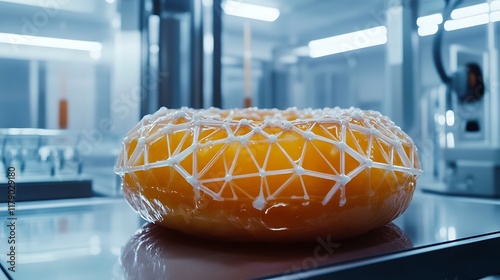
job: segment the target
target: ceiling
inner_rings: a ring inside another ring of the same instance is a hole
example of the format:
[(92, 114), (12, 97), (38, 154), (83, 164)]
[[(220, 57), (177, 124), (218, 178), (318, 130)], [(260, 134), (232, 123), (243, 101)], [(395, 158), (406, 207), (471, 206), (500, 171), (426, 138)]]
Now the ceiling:
[(20, 0), (17, 2), (13, 0), (4, 1), (0, 0), (0, 17), (2, 21), (0, 25), (0, 32), (37, 36), (41, 36), (82, 40), (101, 41), (109, 37), (110, 20), (115, 13), (116, 8), (114, 4), (110, 4), (103, 0), (75, 1), (54, 1)]
[[(444, 8), (445, 4), (445, 0), (418, 0), (418, 16), (422, 16), (441, 12)], [(488, 2), (487, 0), (461, 0), (461, 4), (458, 6), (460, 7), (473, 5)]]
[[(320, 0), (247, 0), (244, 2), (255, 4), (279, 8), (281, 13), (279, 18), (274, 22), (263, 22), (250, 20), (254, 36), (270, 39), (281, 40), (286, 40), (291, 44), (296, 44), (302, 41), (349, 32), (359, 29), (363, 29), (366, 24), (370, 21), (376, 21), (380, 14), (384, 12), (385, 5), (385, 1), (379, 0), (358, 0), (342, 1)], [(241, 33), (244, 19), (231, 16), (224, 16), (224, 28), (225, 32), (230, 32)]]
[[(302, 44), (310, 40), (354, 31), (366, 28), (367, 25), (385, 25), (384, 14), (391, 1), (383, 0), (351, 0), (347, 1), (333, 0), (236, 0), (242, 2), (278, 8), (281, 13), (279, 18), (274, 22), (265, 22), (250, 20), (253, 36), (287, 43), (291, 45)], [(439, 12), (444, 8), (445, 0), (416, 0), (418, 9), (417, 16), (426, 15)], [(223, 19), (225, 32), (241, 34), (244, 19), (226, 15)], [(461, 6), (467, 6), (486, 2), (486, 0), (462, 0)]]

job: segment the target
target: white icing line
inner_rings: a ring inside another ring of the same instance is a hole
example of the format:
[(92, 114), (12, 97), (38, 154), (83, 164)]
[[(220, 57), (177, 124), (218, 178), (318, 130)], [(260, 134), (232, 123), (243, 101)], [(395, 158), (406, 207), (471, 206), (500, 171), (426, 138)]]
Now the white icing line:
[(183, 136), (181, 140), (180, 139), (179, 143), (174, 151), (172, 156), (174, 156), (178, 154), (180, 150), (184, 145), (184, 143), (188, 137), (190, 133), (189, 131), (186, 131)]
[[(134, 164), (134, 167), (138, 159), (142, 151), (143, 153), (144, 151), (144, 145), (145, 147), (144, 141), (142, 144), (139, 140), (137, 143), (137, 144), (134, 149), (133, 153), (132, 153), (128, 162)], [(140, 137), (139, 139), (141, 139)]]
[[(208, 170), (210, 170), (215, 162), (220, 159), (218, 158), (222, 156), (223, 156), (225, 150), (227, 146), (227, 144), (224, 144), (224, 145), (210, 160), (203, 168), (198, 174), (199, 177), (203, 177)], [(224, 163), (226, 162), (223, 159)]]
[(191, 147), (192, 159), (192, 176), (198, 178), (198, 166), (197, 159), (198, 155), (197, 150), (197, 143), (199, 143), (199, 138), (200, 128), (201, 127), (197, 126), (194, 128), (193, 137), (193, 143)]
[(339, 175), (328, 174), (316, 171), (306, 170), (305, 170), (304, 174), (301, 175), (306, 176), (308, 176), (315, 177), (328, 180), (338, 180), (339, 176)]
[(238, 146), (237, 151), (236, 149), (235, 155), (233, 159), (233, 161), (229, 170), (227, 173), (230, 174), (232, 174), (234, 170), (235, 166), (236, 168), (237, 160), (238, 158), (241, 150), (241, 146)]
[(307, 194), (307, 189), (306, 187), (302, 176), (299, 176), (299, 177), (302, 187), (304, 194), (303, 199), (308, 200), (310, 199), (308, 193)]
[(319, 149), (312, 143), (311, 144), (311, 145), (318, 153), (321, 157), (327, 164), (330, 167), (333, 172), (338, 172), (336, 173), (340, 172), (333, 166), (332, 165)]
[(338, 190), (341, 186), (340, 182), (336, 182), (334, 185), (327, 194), (324, 199), (323, 198), (322, 204), (325, 205), (330, 201), (333, 196)]
[(273, 193), (269, 196), (269, 199), (273, 199), (283, 191), (296, 177), (297, 175), (293, 174), (295, 175), (292, 175)]
[[(364, 154), (365, 150), (364, 152), (363, 150), (359, 144), (358, 141), (354, 141), (354, 145), (355, 144), (357, 150), (356, 150), (351, 147), (347, 147), (349, 148), (353, 151), (357, 152), (355, 153), (358, 154), (359, 154), (358, 151), (362, 151)], [(352, 138), (353, 139), (357, 139), (354, 136), (353, 129), (352, 131), (351, 125), (349, 125), (349, 129), (348, 132)], [(360, 156), (362, 156), (361, 153)]]
[(406, 154), (406, 153), (403, 146), (401, 145), (395, 147), (399, 156), (402, 161), (404, 166), (413, 166), (413, 165), (410, 160)]

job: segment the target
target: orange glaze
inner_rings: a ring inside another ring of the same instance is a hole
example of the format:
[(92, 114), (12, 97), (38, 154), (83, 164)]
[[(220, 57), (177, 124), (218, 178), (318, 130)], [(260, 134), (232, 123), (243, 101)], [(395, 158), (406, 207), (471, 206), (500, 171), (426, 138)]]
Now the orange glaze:
[(286, 111), (247, 109), (228, 111), (213, 109), (202, 111), (183, 108), (177, 111), (164, 109), (144, 119), (132, 130), (124, 141), (122, 153), (115, 169), (122, 177), (125, 198), (146, 220), (200, 237), (248, 241), (286, 241), (313, 240), (320, 235), (338, 239), (358, 235), (387, 224), (401, 214), (410, 203), (420, 169), (416, 148), (411, 139), (388, 119), (376, 112), (351, 109), (298, 110), (290, 109)]

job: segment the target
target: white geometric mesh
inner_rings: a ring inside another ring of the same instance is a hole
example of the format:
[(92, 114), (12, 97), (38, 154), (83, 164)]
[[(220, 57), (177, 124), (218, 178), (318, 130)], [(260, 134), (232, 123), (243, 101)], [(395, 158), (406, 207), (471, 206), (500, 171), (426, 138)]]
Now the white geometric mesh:
[[(349, 182), (359, 174), (367, 169), (383, 169), (385, 177), (390, 176), (397, 178), (396, 173), (414, 176), (421, 173), (416, 147), (410, 137), (403, 132), (388, 118), (375, 111), (364, 111), (354, 108), (345, 109), (335, 108), (316, 109), (258, 110), (254, 108), (230, 111), (213, 108), (205, 110), (196, 110), (183, 107), (179, 110), (162, 108), (153, 115), (146, 115), (123, 141), (122, 151), (114, 171), (123, 177), (126, 173), (163, 167), (171, 167), (181, 174), (192, 187), (197, 198), (202, 193), (209, 195), (215, 200), (236, 200), (243, 196), (253, 199), (253, 206), (260, 210), (264, 209), (267, 201), (275, 199), (293, 182), (297, 180), (302, 183), (302, 192), (290, 198), (303, 200), (307, 203), (311, 186), (306, 186), (303, 178), (308, 177), (331, 182), (330, 189), (322, 200), (323, 205), (327, 204), (337, 192), (340, 192), (340, 207), (346, 203), (345, 189)], [(152, 161), (148, 159), (150, 145), (159, 141), (167, 141), (165, 155), (161, 160)], [(258, 194), (251, 194), (245, 186), (239, 183), (240, 179), (253, 180), (260, 183)], [(215, 156), (204, 164), (198, 162), (200, 154), (215, 148)], [(302, 138), (295, 152), (283, 148), (286, 143)], [(171, 146), (172, 136), (182, 132), (182, 138), (176, 147)], [(318, 163), (313, 166), (304, 160), (306, 154), (315, 156)], [(216, 172), (211, 169), (214, 164), (223, 164), (225, 173)], [(192, 168), (188, 170), (181, 163), (188, 159)], [(133, 151), (129, 151), (133, 140), (137, 142)], [(275, 155), (274, 164), (270, 163), (270, 154)], [(269, 186), (271, 181), (275, 183), (279, 181), (279, 186)], [(245, 165), (246, 172), (241, 172), (241, 164)]]

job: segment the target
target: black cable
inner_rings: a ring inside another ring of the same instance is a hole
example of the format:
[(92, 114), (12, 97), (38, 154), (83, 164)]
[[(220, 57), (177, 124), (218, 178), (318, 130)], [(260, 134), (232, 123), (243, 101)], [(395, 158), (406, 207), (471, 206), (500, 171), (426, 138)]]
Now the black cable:
[(446, 85), (450, 85), (451, 81), (451, 77), (447, 75), (442, 61), (441, 48), (442, 39), (444, 27), (445, 22), (450, 19), (451, 13), (463, 0), (456, 0), (450, 4), (450, 0), (445, 0), (446, 5), (443, 14), (443, 20), (442, 27), (438, 26), (438, 30), (433, 43), (433, 56), (436, 69), (441, 79)]

